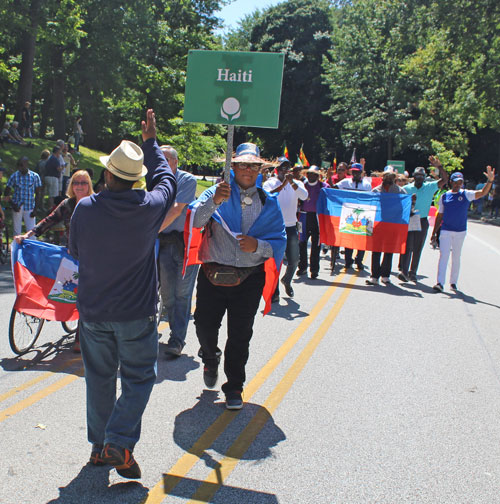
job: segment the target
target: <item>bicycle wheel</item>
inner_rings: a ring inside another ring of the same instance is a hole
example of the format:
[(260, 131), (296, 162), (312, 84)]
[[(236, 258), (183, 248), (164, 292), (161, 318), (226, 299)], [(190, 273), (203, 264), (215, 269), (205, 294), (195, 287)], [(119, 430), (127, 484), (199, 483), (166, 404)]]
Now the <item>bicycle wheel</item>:
[(61, 322), (61, 324), (66, 333), (71, 334), (75, 333), (77, 329), (78, 325), (78, 320), (73, 320), (75, 321), (71, 321)]
[(29, 351), (35, 343), (42, 329), (45, 320), (18, 312), (13, 307), (11, 314), (9, 325), (9, 343), (13, 352), (19, 355), (21, 355)]

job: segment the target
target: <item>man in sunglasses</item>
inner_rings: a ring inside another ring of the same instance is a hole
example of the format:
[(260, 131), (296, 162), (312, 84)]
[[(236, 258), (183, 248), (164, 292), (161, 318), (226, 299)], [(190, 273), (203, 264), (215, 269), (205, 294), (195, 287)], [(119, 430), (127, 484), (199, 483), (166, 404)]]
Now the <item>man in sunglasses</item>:
[[(187, 245), (188, 252), (187, 265), (192, 261), (202, 263), (198, 278), (194, 320), (201, 349), (199, 354), (204, 362), (204, 383), (209, 388), (215, 387), (218, 377), (218, 367), (222, 351), (218, 347), (218, 336), (223, 316), (227, 311), (227, 340), (224, 353), (224, 370), (227, 381), (221, 386), (226, 398), (226, 408), (232, 410), (242, 409), (242, 394), (245, 377), (245, 366), (249, 356), (249, 345), (253, 332), (253, 324), (262, 294), (266, 302), (265, 313), (270, 310), (271, 296), (275, 289), (286, 244), (285, 226), (277, 198), (264, 192), (260, 186), (260, 168), (266, 161), (260, 157), (260, 152), (256, 144), (246, 143), (238, 146), (232, 161), (233, 172), (229, 183), (224, 181), (206, 190), (189, 208), (188, 219), (190, 234)], [(199, 230), (204, 227), (199, 249), (194, 245), (199, 239)]]

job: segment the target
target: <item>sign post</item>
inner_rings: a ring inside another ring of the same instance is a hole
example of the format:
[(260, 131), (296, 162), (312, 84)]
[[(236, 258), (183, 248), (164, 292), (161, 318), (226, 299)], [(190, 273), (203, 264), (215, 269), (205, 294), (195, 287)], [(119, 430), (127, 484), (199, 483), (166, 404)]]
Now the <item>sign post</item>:
[(278, 128), (284, 61), (284, 53), (273, 53), (189, 50), (188, 60), (184, 110), (184, 122), (193, 122), (228, 125), (228, 131), (224, 180), (229, 182), (229, 173), (233, 148), (234, 126), (241, 126), (272, 128)]

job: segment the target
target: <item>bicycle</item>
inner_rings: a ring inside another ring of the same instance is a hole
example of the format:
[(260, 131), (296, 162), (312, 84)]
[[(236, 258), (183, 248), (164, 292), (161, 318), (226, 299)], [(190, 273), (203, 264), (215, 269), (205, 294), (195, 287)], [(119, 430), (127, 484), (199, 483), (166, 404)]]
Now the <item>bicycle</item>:
[(5, 264), (9, 260), (10, 256), (10, 245), (8, 228), (3, 220), (0, 220), (0, 263)]

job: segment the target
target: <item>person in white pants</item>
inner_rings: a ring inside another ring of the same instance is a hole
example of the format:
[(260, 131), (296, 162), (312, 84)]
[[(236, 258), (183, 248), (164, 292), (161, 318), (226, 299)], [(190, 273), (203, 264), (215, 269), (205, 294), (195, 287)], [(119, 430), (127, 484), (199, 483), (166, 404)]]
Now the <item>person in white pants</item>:
[(460, 267), (461, 252), (467, 230), (467, 212), (471, 201), (476, 200), (484, 196), (490, 191), (495, 175), (495, 170), (488, 166), (485, 174), (488, 180), (484, 187), (480, 190), (462, 190), (464, 179), (462, 173), (456, 172), (450, 176), (451, 190), (441, 195), (439, 202), (439, 208), (431, 238), (431, 242), (437, 238), (437, 232), (441, 226), (440, 241), (440, 257), (438, 266), (437, 283), (432, 287), (436, 291), (442, 293), (445, 280), (450, 251), (452, 255), (452, 263), (450, 277), (450, 287), (456, 291)]
[[(35, 218), (42, 183), (38, 174), (28, 169), (28, 164), (29, 158), (23, 157), (17, 161), (16, 166), (17, 170), (9, 177), (5, 191), (5, 201), (11, 200), (13, 224), (13, 236), (21, 234), (23, 218), (26, 226), (26, 231), (30, 230), (36, 225)], [(13, 196), (10, 196), (13, 189)]]

